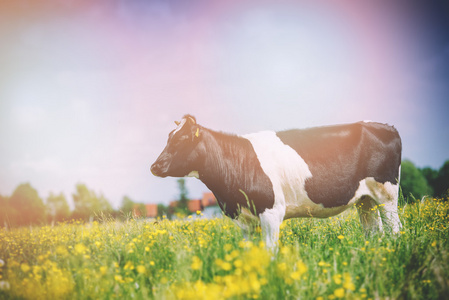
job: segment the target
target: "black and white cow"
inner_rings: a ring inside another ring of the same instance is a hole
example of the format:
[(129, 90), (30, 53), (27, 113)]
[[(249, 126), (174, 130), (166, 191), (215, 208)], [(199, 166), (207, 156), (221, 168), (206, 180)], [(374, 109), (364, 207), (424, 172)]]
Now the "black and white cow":
[[(169, 135), (167, 145), (151, 168), (152, 174), (162, 177), (171, 176), (175, 177), (192, 176), (201, 180), (215, 195), (221, 208), (227, 216), (232, 217), (241, 228), (248, 231), (252, 220), (260, 223), (267, 247), (273, 247), (278, 240), (279, 228), (283, 220), (295, 217), (314, 217), (323, 218), (335, 215), (356, 204), (362, 225), (366, 231), (382, 231), (382, 224), (395, 233), (402, 227), (397, 212), (397, 206), (401, 158), (401, 140), (396, 129), (388, 125), (370, 122), (283, 131), (279, 132), (267, 131), (240, 136), (214, 131), (199, 125), (193, 116), (187, 114)], [(377, 204), (379, 209), (373, 209)]]

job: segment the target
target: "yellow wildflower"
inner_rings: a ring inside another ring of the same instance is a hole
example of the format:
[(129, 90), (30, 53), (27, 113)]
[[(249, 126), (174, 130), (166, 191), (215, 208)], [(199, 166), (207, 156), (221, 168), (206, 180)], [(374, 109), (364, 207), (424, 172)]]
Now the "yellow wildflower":
[(22, 263), (20, 267), (21, 267), (21, 270), (25, 273), (26, 273), (30, 270), (30, 266), (28, 264), (24, 263)]
[(352, 281), (352, 279), (349, 273), (344, 273), (343, 278), (344, 276), (344, 281), (343, 286), (345, 289), (349, 289), (349, 290), (353, 291), (355, 290), (355, 286)]
[(290, 275), (290, 277), (294, 280), (299, 280), (301, 275), (300, 272), (296, 271), (297, 272), (292, 272)]
[(339, 288), (334, 291), (334, 296), (338, 298), (343, 298), (345, 294), (345, 290), (343, 288)]
[(80, 254), (85, 254), (87, 250), (86, 246), (84, 244), (78, 243), (80, 244), (76, 244), (74, 250), (75, 248), (75, 253)]
[(301, 260), (296, 263), (297, 269), (300, 275), (301, 275), (307, 272), (308, 269), (306, 265)]
[(107, 273), (107, 267), (105, 266), (101, 266), (100, 268), (100, 272), (103, 276), (104, 275)]
[(223, 248), (224, 250), (228, 252), (229, 251), (234, 247), (230, 244), (225, 244)]
[(281, 272), (283, 272), (287, 270), (287, 264), (284, 262), (280, 263), (277, 265), (278, 270)]
[(338, 283), (338, 285), (342, 283), (341, 276), (340, 274), (335, 274), (337, 275), (332, 276), (332, 278), (337, 285)]
[(139, 265), (138, 267), (137, 265), (137, 269), (136, 267), (138, 273), (140, 274), (144, 274), (146, 271), (146, 270), (145, 266), (141, 265)]
[(61, 255), (59, 256), (64, 256), (68, 255), (68, 251), (67, 251), (66, 247), (65, 247), (61, 245), (60, 245), (58, 246), (57, 246), (56, 250), (56, 254)]
[(202, 264), (202, 262), (200, 258), (196, 256), (194, 256), (192, 257), (192, 261), (191, 268), (194, 270), (199, 270), (201, 268)]
[(234, 266), (237, 268), (239, 268), (243, 266), (243, 264), (242, 260), (238, 259), (234, 261)]
[(223, 262), (221, 266), (222, 269), (226, 271), (229, 271), (231, 268), (232, 267), (230, 263), (228, 262)]

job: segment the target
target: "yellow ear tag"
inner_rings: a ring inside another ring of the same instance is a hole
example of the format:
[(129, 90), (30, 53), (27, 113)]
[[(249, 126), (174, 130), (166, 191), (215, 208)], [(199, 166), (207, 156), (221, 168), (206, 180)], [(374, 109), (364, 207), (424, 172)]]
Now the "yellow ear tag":
[(198, 139), (199, 136), (199, 128), (197, 128), (195, 135)]

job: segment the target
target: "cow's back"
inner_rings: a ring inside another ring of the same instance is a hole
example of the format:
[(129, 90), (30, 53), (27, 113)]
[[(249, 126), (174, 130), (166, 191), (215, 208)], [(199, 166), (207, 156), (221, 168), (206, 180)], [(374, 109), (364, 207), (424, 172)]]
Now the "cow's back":
[(328, 208), (346, 205), (354, 195), (361, 180), (370, 177), (381, 183), (388, 181), (395, 184), (399, 176), (399, 168), (401, 160), (401, 142), (398, 132), (392, 127), (384, 124), (367, 122), (358, 123), (298, 130), (279, 131), (277, 135), (283, 143), (293, 148), (306, 163), (313, 176), (305, 181), (305, 187), (308, 197), (314, 202)]

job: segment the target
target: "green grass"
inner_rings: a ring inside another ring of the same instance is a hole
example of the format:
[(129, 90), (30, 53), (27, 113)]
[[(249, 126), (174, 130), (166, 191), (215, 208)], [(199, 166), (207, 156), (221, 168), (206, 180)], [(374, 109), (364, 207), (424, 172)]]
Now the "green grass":
[(266, 250), (260, 238), (260, 233), (256, 233), (246, 242), (240, 231), (229, 219), (172, 221), (164, 220), (153, 221), (131, 220), (122, 223), (113, 221), (88, 224), (73, 223), (47, 227), (0, 230), (0, 299), (256, 299), (445, 299), (449, 294), (449, 201), (429, 199), (422, 203), (404, 206), (399, 213), (404, 227), (398, 236), (373, 236), (365, 239), (355, 208), (330, 219), (291, 219), (282, 224), (279, 250), (275, 253)]

